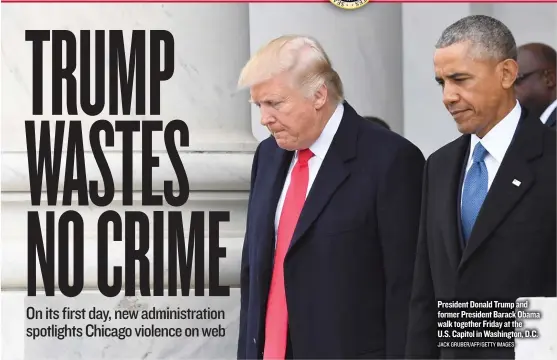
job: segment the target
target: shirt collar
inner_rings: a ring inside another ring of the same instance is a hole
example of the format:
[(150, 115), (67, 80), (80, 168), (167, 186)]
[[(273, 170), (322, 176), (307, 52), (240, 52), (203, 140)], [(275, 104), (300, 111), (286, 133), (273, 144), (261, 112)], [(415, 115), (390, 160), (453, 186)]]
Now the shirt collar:
[(499, 163), (501, 163), (512, 140), (516, 129), (520, 120), (521, 114), (521, 106), (517, 100), (515, 107), (481, 139), (474, 134), (471, 137), (470, 157), (477, 143), (480, 142), (492, 157)]
[(557, 100), (555, 100), (552, 104), (547, 107), (540, 117), (540, 120), (545, 124), (549, 118), (549, 117), (553, 111), (557, 108)]
[[(336, 108), (333, 114), (326, 124), (322, 132), (319, 137), (309, 148), (315, 156), (323, 160), (330, 146), (337, 131), (343, 116), (344, 111), (344, 107), (341, 102)], [(296, 158), (298, 154), (296, 150)]]

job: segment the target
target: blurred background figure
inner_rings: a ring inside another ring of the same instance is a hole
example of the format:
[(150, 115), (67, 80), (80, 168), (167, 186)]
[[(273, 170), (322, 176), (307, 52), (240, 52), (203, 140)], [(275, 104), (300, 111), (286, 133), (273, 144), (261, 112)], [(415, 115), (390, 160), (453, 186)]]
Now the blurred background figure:
[(371, 116), (364, 116), (364, 120), (365, 119), (372, 122), (377, 124), (385, 128), (390, 130), (391, 129), (389, 125), (383, 120), (377, 117)]
[(550, 46), (540, 43), (529, 43), (519, 47), (518, 57), (519, 73), (515, 85), (518, 99), (522, 105), (526, 107), (535, 116), (539, 117), (542, 122), (551, 127), (555, 127), (556, 119), (557, 96), (556, 95), (556, 51)]

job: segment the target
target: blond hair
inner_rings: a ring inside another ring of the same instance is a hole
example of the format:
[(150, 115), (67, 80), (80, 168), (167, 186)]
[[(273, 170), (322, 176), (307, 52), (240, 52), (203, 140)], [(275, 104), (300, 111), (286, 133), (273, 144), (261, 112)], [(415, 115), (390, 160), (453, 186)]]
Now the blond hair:
[(330, 100), (340, 103), (344, 100), (343, 84), (337, 72), (333, 69), (328, 56), (317, 40), (306, 36), (290, 35), (285, 35), (271, 41), (261, 48), (248, 62), (241, 71), (238, 83), (239, 88), (251, 87), (281, 74), (288, 72), (292, 74), (307, 97), (312, 96), (323, 84), (327, 87)]

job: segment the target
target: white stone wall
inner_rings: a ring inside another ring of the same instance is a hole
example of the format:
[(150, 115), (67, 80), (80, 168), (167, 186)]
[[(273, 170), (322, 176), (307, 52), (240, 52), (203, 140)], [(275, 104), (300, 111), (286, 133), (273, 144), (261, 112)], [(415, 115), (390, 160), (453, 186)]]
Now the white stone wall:
[[(420, 147), (426, 156), (458, 135), (452, 120), (442, 105), (440, 92), (433, 80), (432, 52), (434, 44), (444, 27), (464, 16), (474, 13), (483, 13), (499, 17), (513, 30), (518, 42), (537, 41), (557, 45), (557, 4), (379, 4), (371, 3), (360, 10), (347, 12), (328, 4), (72, 4), (2, 4), (2, 116), (1, 120), (2, 178), (1, 227), (2, 249), (2, 356), (7, 359), (39, 359), (46, 355), (69, 359), (82, 358), (154, 358), (161, 359), (234, 357), (239, 301), (238, 289), (233, 289), (229, 299), (183, 298), (117, 298), (100, 300), (99, 306), (115, 308), (158, 306), (204, 307), (210, 300), (212, 308), (226, 309), (227, 319), (219, 323), (228, 329), (225, 339), (151, 340), (125, 344), (111, 341), (27, 344), (24, 354), (24, 321), (27, 251), (26, 247), (27, 225), (26, 214), (30, 206), (23, 120), (56, 119), (50, 116), (31, 117), (31, 46), (24, 42), (24, 29), (169, 29), (175, 37), (176, 66), (173, 78), (162, 85), (161, 115), (141, 119), (184, 119), (190, 128), (190, 147), (180, 154), (189, 177), (191, 190), (190, 201), (181, 209), (186, 215), (193, 210), (222, 210), (231, 212), (231, 221), (221, 227), (221, 246), (227, 247), (227, 258), (221, 261), (221, 284), (238, 286), (238, 273), (245, 222), (251, 160), (257, 141), (267, 137), (266, 130), (260, 126), (258, 112), (247, 103), (248, 94), (235, 92), (236, 79), (242, 66), (257, 48), (273, 37), (286, 33), (302, 33), (317, 37), (323, 44), (344, 81), (347, 98), (361, 114), (379, 116)], [(80, 305), (99, 295), (92, 289), (96, 279), (96, 235), (94, 226), (101, 210), (92, 206), (80, 209), (86, 225), (85, 246), (85, 284), (88, 290)], [(165, 155), (164, 145), (160, 139), (154, 142), (154, 152), (162, 157), (160, 167), (153, 172), (153, 186), (160, 191), (164, 180), (173, 179), (175, 175)], [(108, 157), (118, 190), (122, 188), (121, 148), (118, 144)], [(91, 153), (87, 152), (85, 159), (90, 180), (100, 177)], [(110, 250), (109, 265), (122, 262), (122, 246), (114, 243)], [(136, 193), (137, 204), (124, 210), (119, 193), (110, 208), (120, 212), (127, 210), (142, 210)], [(141, 144), (135, 141), (134, 167), (139, 175)], [(78, 115), (85, 128), (93, 121)], [(532, 348), (523, 346), (521, 354), (533, 353)], [(140, 180), (134, 182), (134, 189), (140, 191), (142, 184)], [(105, 116), (110, 120), (134, 118)], [(544, 349), (557, 347), (549, 341)]]

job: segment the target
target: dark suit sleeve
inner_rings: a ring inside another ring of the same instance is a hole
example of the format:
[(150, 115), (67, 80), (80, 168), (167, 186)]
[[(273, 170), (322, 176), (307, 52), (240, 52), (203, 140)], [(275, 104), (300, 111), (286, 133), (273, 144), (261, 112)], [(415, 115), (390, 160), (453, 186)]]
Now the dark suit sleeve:
[(393, 162), (390, 165), (387, 175), (380, 184), (378, 199), (378, 220), (384, 267), (385, 285), (385, 350), (387, 358), (403, 358), (407, 331), (408, 309), (412, 285), (412, 277), (418, 231), (421, 201), (421, 191), (423, 171), (425, 160), (420, 150), (408, 142), (398, 150)]
[(250, 215), (251, 201), (257, 172), (259, 152), (261, 144), (256, 149), (252, 165), (250, 185), (250, 193), (248, 201), (248, 212), (246, 228), (246, 232), (243, 245), (241, 261), (240, 277), (241, 299), (239, 334), (237, 353), (237, 359), (246, 359), (246, 340), (249, 294), (249, 289), (250, 285), (249, 280), (249, 238), (248, 234), (250, 219)]
[(427, 205), (428, 183), (428, 166), (426, 163), (424, 174), (422, 200), (422, 205), (419, 236), (414, 276), (414, 282), (410, 306), (410, 310), (406, 354), (406, 358), (412, 359), (413, 358), (423, 359), (430, 358), (439, 358), (439, 352), (437, 347), (436, 304), (430, 265), (427, 241)]

